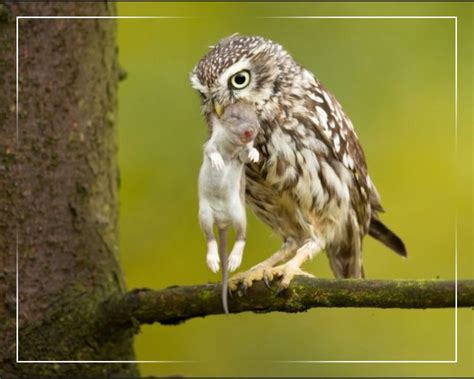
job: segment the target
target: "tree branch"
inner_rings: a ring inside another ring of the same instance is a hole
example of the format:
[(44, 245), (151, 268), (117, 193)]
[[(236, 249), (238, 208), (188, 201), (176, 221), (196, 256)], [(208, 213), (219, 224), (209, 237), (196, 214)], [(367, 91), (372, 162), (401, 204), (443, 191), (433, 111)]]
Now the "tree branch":
[[(430, 308), (446, 308), (455, 306), (455, 281), (437, 280), (369, 280), (347, 279), (342, 280), (296, 277), (287, 290), (279, 293), (276, 285), (270, 290), (261, 281), (254, 283), (245, 296), (242, 292), (235, 293), (229, 300), (230, 313), (238, 313), (248, 311), (263, 313), (276, 311), (285, 312), (300, 312), (317, 307), (357, 307), (423, 309)], [(160, 290), (136, 289), (122, 296), (109, 299), (104, 305), (104, 318), (102, 325), (129, 327), (145, 323), (177, 324), (191, 318), (223, 313), (220, 296), (221, 284), (208, 284), (191, 286), (175, 286)], [(458, 285), (458, 307), (474, 307), (474, 280), (459, 280)]]

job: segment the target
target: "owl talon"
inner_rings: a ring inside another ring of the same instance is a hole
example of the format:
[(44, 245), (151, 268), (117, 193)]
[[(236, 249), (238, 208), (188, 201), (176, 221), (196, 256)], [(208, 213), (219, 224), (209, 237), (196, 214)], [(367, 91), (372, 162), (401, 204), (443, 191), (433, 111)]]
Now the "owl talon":
[(272, 289), (271, 285), (270, 284), (267, 276), (264, 276), (263, 280), (265, 284), (267, 287), (267, 288)]
[(287, 290), (287, 288), (280, 286), (279, 286), (275, 292), (276, 297), (277, 296), (281, 294), (283, 292)]
[(229, 289), (234, 290), (245, 287), (247, 289), (252, 287), (254, 281), (258, 281), (263, 279), (267, 279), (268, 283), (273, 279), (273, 275), (270, 274), (271, 266), (264, 264), (259, 264), (244, 272), (238, 273), (233, 276), (229, 279)]
[[(287, 263), (282, 265), (274, 267), (270, 270), (272, 275), (280, 278), (279, 288), (282, 290), (287, 289), (290, 283), (296, 275), (310, 277), (314, 278), (315, 276), (302, 270), (298, 267), (290, 263)], [(278, 293), (282, 291), (276, 292)]]

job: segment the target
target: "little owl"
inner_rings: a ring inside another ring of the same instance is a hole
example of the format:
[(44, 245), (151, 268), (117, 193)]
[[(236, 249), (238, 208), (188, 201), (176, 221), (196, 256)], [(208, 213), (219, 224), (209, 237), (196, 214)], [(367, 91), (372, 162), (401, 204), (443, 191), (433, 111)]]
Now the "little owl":
[(324, 250), (327, 254), (332, 271), (337, 278), (364, 278), (361, 247), (363, 236), (369, 234), (402, 256), (407, 256), (403, 242), (380, 221), (378, 213), (383, 212), (379, 195), (369, 175), (363, 151), (352, 124), (339, 103), (311, 72), (299, 65), (282, 46), (262, 37), (234, 35), (223, 39), (202, 58), (191, 73), (192, 85), (201, 95), (203, 112), (208, 122), (214, 113), (218, 118), (229, 104), (243, 102), (250, 104), (258, 117), (261, 129), (254, 144), (261, 156), (259, 163), (246, 164), (246, 199), (255, 214), (283, 238), (283, 245), (278, 251), (264, 261), (230, 279), (229, 288), (236, 289), (238, 285), (249, 287), (255, 279), (267, 282), (279, 277), (282, 288), (286, 288), (295, 275), (311, 275), (299, 269), (302, 264)]

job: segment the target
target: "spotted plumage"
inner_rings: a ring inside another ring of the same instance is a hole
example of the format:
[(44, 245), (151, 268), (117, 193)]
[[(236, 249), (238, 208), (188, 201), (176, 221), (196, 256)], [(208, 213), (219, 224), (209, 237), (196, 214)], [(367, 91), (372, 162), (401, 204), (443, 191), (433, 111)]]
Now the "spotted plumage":
[(383, 211), (378, 193), (368, 173), (365, 157), (352, 123), (336, 99), (311, 72), (299, 65), (281, 45), (261, 37), (233, 35), (220, 41), (198, 63), (191, 74), (191, 84), (201, 95), (203, 112), (208, 121), (212, 114), (233, 103), (246, 102), (253, 106), (259, 120), (261, 129), (255, 144), (261, 155), (259, 163), (246, 165), (247, 201), (257, 216), (282, 237), (284, 244), (280, 250), (265, 261), (231, 279), (231, 288), (237, 284), (251, 285), (252, 281), (260, 279), (270, 280), (276, 276), (282, 277), (282, 284), (286, 286), (294, 275), (306, 274), (298, 268), (303, 263), (325, 249), (335, 277), (363, 277), (362, 254), (362, 239), (368, 233), (402, 255), (406, 255), (405, 247), (400, 239), (381, 223), (377, 214)]

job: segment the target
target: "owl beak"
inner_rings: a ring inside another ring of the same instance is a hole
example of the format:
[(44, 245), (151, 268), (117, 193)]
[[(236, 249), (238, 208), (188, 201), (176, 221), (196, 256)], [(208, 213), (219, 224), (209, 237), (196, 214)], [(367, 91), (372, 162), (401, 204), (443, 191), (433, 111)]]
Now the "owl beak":
[(214, 109), (216, 113), (219, 118), (221, 117), (223, 113), (223, 109), (221, 104), (217, 101), (215, 99), (213, 103), (214, 105)]

